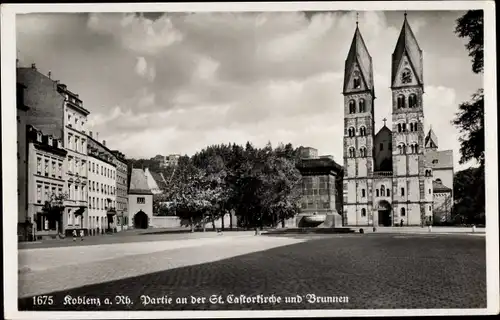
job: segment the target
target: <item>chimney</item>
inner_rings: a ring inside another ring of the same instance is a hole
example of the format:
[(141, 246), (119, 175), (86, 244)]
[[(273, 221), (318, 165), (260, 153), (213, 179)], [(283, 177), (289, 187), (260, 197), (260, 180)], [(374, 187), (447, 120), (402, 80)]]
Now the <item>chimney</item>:
[(36, 70), (36, 64), (34, 63), (32, 63), (31, 68), (35, 70)]
[(89, 131), (89, 134), (92, 139), (93, 137), (93, 132), (91, 131)]
[(106, 146), (106, 140), (103, 140), (103, 145)]
[(48, 74), (48, 78), (51, 79), (51, 71), (49, 71)]
[(98, 142), (99, 138), (99, 132), (96, 132), (96, 139)]

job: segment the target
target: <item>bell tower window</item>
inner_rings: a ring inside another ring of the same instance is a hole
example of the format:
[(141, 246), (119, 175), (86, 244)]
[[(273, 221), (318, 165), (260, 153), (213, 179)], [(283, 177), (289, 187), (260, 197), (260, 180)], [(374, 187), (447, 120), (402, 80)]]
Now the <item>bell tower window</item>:
[(405, 108), (405, 99), (404, 95), (398, 95), (397, 100), (397, 107), (398, 109)]
[(408, 102), (409, 102), (409, 108), (416, 108), (417, 106), (417, 98), (416, 94), (412, 94), (414, 93), (410, 94)]
[(364, 99), (360, 99), (359, 104), (359, 111), (360, 113), (364, 113), (365, 111), (365, 101)]
[(355, 105), (355, 101), (354, 100), (350, 100), (349, 103), (349, 112), (350, 114), (354, 114), (356, 111)]

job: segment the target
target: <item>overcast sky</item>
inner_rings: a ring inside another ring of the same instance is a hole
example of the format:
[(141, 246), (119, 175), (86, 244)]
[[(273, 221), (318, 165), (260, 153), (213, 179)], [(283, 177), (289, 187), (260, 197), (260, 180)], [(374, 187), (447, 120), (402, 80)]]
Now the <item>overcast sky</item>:
[[(34, 14), (17, 16), (17, 39), (18, 57), (22, 66), (36, 65), (42, 73), (52, 72), (52, 78), (67, 84), (69, 89), (79, 94), (89, 112), (89, 130), (99, 133), (100, 140), (105, 139), (111, 148), (120, 150), (130, 157), (150, 158), (158, 154), (180, 153), (190, 155), (210, 144), (251, 141), (257, 147), (271, 141), (274, 147), (279, 142), (315, 147), (322, 154), (329, 154), (342, 164), (343, 122), (343, 106), (342, 85), (344, 64), (355, 29), (356, 14), (352, 12), (297, 13), (207, 13), (185, 14)], [(408, 20), (424, 53), (424, 111), (426, 132), (431, 124), (437, 135), (440, 149), (453, 149), (457, 170), (459, 157), (458, 131), (450, 124), (460, 102), (467, 100), (483, 83), (482, 76), (472, 74), (470, 59), (464, 46), (465, 41), (454, 34), (455, 22), (465, 12), (425, 11), (410, 11)], [(403, 20), (403, 12), (363, 12), (359, 14), (359, 26), (373, 61), (377, 99), (375, 103), (376, 130), (380, 129), (384, 116), (391, 125), (390, 64), (391, 58)]]

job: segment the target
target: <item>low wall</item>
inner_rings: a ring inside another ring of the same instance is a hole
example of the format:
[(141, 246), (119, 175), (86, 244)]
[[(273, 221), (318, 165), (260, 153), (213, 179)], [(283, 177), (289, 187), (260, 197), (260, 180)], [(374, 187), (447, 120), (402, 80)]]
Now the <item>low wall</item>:
[[(182, 219), (178, 217), (174, 216), (153, 216), (150, 221), (150, 228), (180, 228), (186, 226), (182, 224)], [(231, 226), (230, 218), (230, 214), (226, 214), (224, 217), (224, 228), (227, 229)], [(222, 228), (222, 219), (217, 219), (215, 222), (215, 228)], [(233, 221), (232, 225), (234, 229), (237, 227), (237, 220), (235, 216), (233, 216)], [(206, 228), (212, 228), (212, 222), (206, 223)]]

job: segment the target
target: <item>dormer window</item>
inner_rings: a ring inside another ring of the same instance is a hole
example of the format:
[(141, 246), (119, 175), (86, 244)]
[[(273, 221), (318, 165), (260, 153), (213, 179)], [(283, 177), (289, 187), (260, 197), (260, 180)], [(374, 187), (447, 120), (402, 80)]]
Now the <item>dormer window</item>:
[(40, 142), (41, 144), (42, 140), (42, 133), (41, 132), (37, 132), (37, 142)]
[(48, 137), (48, 144), (51, 146), (53, 146), (53, 138), (52, 137)]
[(437, 158), (436, 160), (435, 158), (432, 162), (432, 164), (437, 164), (438, 162)]
[(62, 148), (62, 144), (61, 140), (58, 139), (56, 142), (57, 148), (61, 149)]

